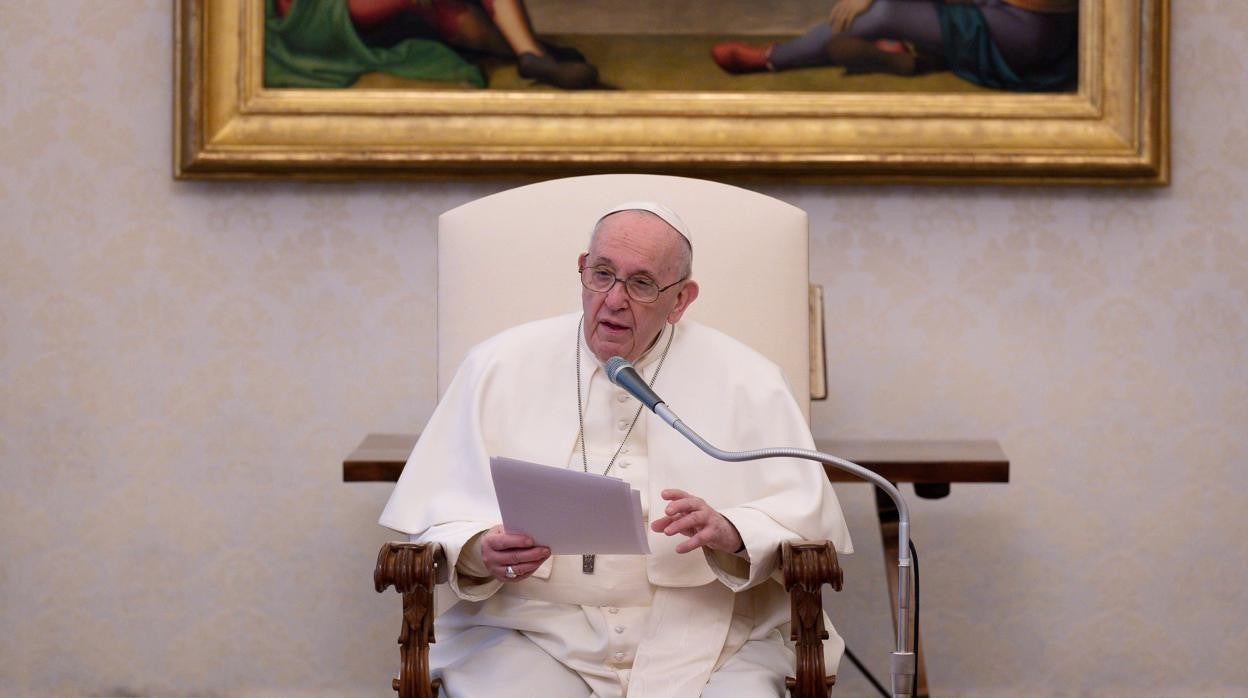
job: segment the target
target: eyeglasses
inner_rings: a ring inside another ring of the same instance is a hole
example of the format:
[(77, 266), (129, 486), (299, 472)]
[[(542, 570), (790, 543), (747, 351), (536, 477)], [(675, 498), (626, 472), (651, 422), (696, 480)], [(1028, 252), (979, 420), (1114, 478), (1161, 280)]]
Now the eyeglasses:
[(642, 303), (652, 303), (658, 300), (661, 293), (686, 280), (689, 277), (684, 277), (666, 286), (660, 287), (652, 280), (644, 276), (633, 275), (627, 278), (621, 278), (608, 268), (600, 266), (579, 268), (580, 278), (583, 285), (588, 290), (599, 293), (608, 293), (617, 282), (623, 282), (625, 291), (631, 300)]

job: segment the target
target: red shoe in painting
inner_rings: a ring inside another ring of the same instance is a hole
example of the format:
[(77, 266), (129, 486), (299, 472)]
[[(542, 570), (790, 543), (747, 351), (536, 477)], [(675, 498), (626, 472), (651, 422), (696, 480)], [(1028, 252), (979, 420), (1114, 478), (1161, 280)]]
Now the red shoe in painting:
[(873, 42), (877, 49), (887, 53), (899, 54), (908, 53), (914, 53), (906, 43), (898, 40), (890, 39), (878, 39)]
[(740, 42), (722, 42), (714, 45), (711, 50), (712, 57), (719, 67), (728, 73), (737, 74), (770, 71), (771, 67), (769, 62), (772, 45), (753, 45)]

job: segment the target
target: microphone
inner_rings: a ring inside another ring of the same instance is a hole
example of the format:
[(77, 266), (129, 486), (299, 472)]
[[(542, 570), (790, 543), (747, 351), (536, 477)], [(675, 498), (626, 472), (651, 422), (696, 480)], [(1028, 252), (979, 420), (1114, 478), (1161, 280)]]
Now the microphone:
[(664, 402), (641, 377), (629, 361), (620, 356), (612, 356), (605, 364), (606, 375), (611, 382), (622, 388), (642, 403), (649, 409), (654, 411), (656, 406)]
[(700, 449), (715, 459), (732, 462), (784, 457), (810, 460), (825, 464), (850, 473), (875, 484), (891, 498), (898, 512), (898, 579), (896, 643), (891, 658), (892, 691), (894, 698), (910, 696), (916, 668), (913, 640), (909, 632), (911, 585), (911, 560), (909, 548), (909, 512), (908, 505), (895, 485), (879, 474), (856, 463), (817, 451), (785, 447), (768, 448), (746, 451), (726, 451), (713, 446), (681, 421), (641, 377), (627, 360), (619, 356), (613, 356), (605, 363), (605, 370), (609, 380), (632, 395)]

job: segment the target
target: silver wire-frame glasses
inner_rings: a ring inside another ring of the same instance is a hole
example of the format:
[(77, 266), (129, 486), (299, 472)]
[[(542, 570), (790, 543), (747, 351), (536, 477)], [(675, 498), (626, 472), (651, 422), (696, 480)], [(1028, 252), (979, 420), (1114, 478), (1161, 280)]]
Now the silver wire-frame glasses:
[(660, 287), (648, 277), (636, 275), (625, 278), (617, 277), (615, 272), (604, 266), (579, 267), (580, 281), (586, 289), (598, 293), (608, 293), (617, 282), (623, 282), (625, 291), (631, 300), (642, 303), (652, 303), (658, 300), (661, 293), (686, 280), (687, 276), (665, 286)]

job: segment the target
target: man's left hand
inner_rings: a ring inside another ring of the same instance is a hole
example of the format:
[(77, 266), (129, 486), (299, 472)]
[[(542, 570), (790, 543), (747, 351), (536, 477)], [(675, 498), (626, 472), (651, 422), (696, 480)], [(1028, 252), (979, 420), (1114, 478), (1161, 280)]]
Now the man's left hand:
[(665, 509), (665, 516), (651, 522), (651, 529), (669, 536), (679, 534), (689, 536), (688, 540), (679, 543), (675, 549), (677, 553), (686, 553), (703, 546), (731, 554), (738, 552), (744, 546), (739, 533), (730, 521), (700, 498), (678, 489), (666, 489), (661, 492), (661, 497), (670, 502)]

